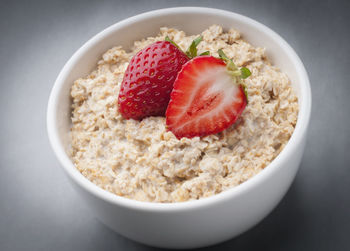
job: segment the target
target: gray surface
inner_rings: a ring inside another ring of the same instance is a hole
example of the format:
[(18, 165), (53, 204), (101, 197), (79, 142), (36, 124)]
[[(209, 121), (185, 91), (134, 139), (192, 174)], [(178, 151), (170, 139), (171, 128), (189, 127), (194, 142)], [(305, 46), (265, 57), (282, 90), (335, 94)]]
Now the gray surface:
[(1, 118), (0, 129), (0, 250), (154, 250), (128, 240), (109, 230), (96, 220), (71, 187), (50, 148), (46, 133), (45, 114), (49, 92), (58, 73), (73, 52), (92, 36), (104, 28), (122, 19), (146, 11), (164, 7), (192, 5), (214, 7), (234, 11), (251, 17), (269, 26), (287, 40), (300, 56), (309, 73), (313, 95), (313, 109), (307, 147), (298, 175), (290, 190), (279, 206), (258, 226), (237, 238), (214, 247), (215, 250), (265, 250), (350, 250), (349, 234), (350, 230), (350, 153), (350, 128), (349, 124), (350, 92), (349, 29), (350, 19), (348, 13), (350, 6), (348, 1), (308, 1), (297, 3), (293, 1), (238, 1), (126, 1), (122, 4), (116, 1), (46, 1), (0, 2), (0, 106)]

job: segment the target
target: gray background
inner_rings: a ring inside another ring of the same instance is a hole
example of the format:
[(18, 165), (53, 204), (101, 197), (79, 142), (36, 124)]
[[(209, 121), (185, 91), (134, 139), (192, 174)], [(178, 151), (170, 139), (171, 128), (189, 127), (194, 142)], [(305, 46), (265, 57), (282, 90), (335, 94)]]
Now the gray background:
[(203, 6), (219, 8), (241, 13), (259, 21), (273, 29), (288, 41), (302, 59), (310, 76), (313, 96), (313, 107), (307, 146), (300, 170), (289, 192), (276, 209), (256, 227), (239, 237), (214, 247), (213, 250), (350, 250), (349, 234), (350, 230), (350, 138), (349, 113), (350, 103), (350, 60), (350, 34), (349, 1), (250, 1), (246, 0), (228, 1), (126, 1), (122, 3), (117, 1), (0, 1), (0, 8), (0, 145), (0, 250), (154, 250), (151, 248), (135, 243), (116, 234), (97, 221), (69, 184), (49, 145), (46, 132), (45, 114), (49, 93), (60, 70), (72, 54), (88, 39), (106, 27), (125, 18), (150, 10), (174, 6)]

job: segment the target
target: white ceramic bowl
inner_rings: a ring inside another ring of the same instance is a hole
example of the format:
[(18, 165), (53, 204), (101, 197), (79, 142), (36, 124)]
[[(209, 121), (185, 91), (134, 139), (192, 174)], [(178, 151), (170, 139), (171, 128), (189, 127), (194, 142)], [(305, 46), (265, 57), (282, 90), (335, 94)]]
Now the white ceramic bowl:
[[(304, 149), (311, 108), (311, 92), (307, 74), (301, 61), (292, 48), (277, 34), (265, 26), (251, 19), (235, 13), (215, 9), (192, 7), (183, 7), (157, 10), (132, 17), (113, 25), (96, 35), (80, 48), (66, 64), (58, 76), (51, 93), (48, 106), (47, 117), (48, 134), (54, 152), (68, 175), (69, 179), (79, 193), (83, 197), (98, 219), (119, 233), (133, 240), (146, 244), (160, 247), (177, 248), (191, 248), (211, 245), (232, 238), (247, 230), (259, 222), (274, 208), (284, 195), (292, 182), (298, 169)], [(260, 173), (243, 184), (214, 196), (196, 201), (168, 204), (140, 202), (117, 196), (101, 189), (88, 180), (77, 171), (67, 153), (69, 148), (69, 132), (71, 124), (70, 89), (74, 80), (89, 73), (96, 65), (103, 52), (116, 45), (121, 45), (125, 48), (131, 46), (133, 41), (149, 36), (157, 35), (160, 27), (165, 26), (179, 28), (189, 34), (197, 34), (212, 24), (220, 24), (226, 29), (233, 27), (241, 31), (245, 39), (254, 45), (266, 48), (269, 59), (283, 71), (287, 73), (298, 96), (300, 109), (295, 130), (289, 142), (277, 158)]]

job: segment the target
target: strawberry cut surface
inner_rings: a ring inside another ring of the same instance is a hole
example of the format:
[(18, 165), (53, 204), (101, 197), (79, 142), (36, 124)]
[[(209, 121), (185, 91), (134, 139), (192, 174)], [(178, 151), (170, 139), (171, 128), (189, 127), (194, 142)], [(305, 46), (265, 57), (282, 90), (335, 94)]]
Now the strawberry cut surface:
[(223, 60), (210, 56), (199, 56), (184, 64), (175, 81), (166, 113), (166, 124), (168, 129), (178, 138), (186, 137), (191, 138), (197, 136), (204, 136), (220, 132), (232, 125), (242, 113), (246, 106), (247, 100), (242, 85), (235, 82), (227, 71), (226, 65)]
[(168, 104), (175, 79), (183, 64), (190, 60), (187, 56), (173, 44), (167, 41), (158, 41), (148, 46), (137, 53), (131, 60), (125, 72), (119, 93), (118, 102), (119, 111), (125, 119), (133, 119), (140, 120), (149, 116), (164, 116)]

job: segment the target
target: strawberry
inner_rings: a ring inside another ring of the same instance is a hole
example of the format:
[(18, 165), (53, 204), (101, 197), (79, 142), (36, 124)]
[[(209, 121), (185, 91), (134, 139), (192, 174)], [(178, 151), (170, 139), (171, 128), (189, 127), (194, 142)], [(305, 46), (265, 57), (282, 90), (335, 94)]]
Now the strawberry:
[(193, 59), (185, 64), (175, 80), (169, 103), (166, 112), (166, 124), (168, 129), (179, 139), (183, 137), (187, 137), (204, 136), (220, 132), (227, 128), (234, 123), (244, 110), (247, 104), (247, 99), (244, 86), (242, 80), (250, 75), (250, 71), (244, 67), (239, 70), (230, 59), (227, 58), (221, 50), (218, 51), (221, 59), (210, 56), (200, 56)]
[(118, 99), (119, 106), (119, 110), (124, 118), (128, 119), (130, 118), (138, 120), (148, 116), (159, 116), (164, 115), (170, 96), (175, 79), (183, 64), (190, 59), (179, 49), (175, 45), (168, 41), (158, 41), (148, 46), (137, 53), (131, 60), (126, 70), (121, 86)]

